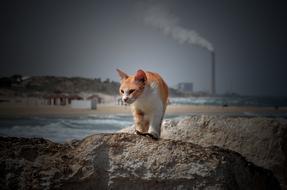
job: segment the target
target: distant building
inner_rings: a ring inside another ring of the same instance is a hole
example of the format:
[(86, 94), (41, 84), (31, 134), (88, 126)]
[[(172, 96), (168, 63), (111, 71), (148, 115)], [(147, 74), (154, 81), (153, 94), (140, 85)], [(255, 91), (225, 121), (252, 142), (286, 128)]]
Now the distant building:
[(44, 97), (46, 100), (46, 104), (49, 105), (62, 105), (62, 106), (71, 104), (72, 100), (82, 100), (84, 99), (80, 96), (76, 95), (57, 94), (51, 94), (53, 95), (49, 95)]
[(181, 82), (183, 83), (178, 83), (177, 87), (177, 91), (178, 90), (182, 92), (191, 93), (193, 92), (193, 83), (189, 82)]
[(103, 98), (99, 97), (101, 96), (96, 95), (92, 95), (88, 97), (87, 96), (86, 100), (92, 100), (99, 104), (102, 103), (103, 103)]
[(72, 100), (71, 105), (72, 108), (85, 109), (95, 109), (97, 108), (97, 104), (96, 100)]
[(44, 96), (44, 104), (48, 105), (64, 106), (68, 105), (72, 108), (89, 109), (95, 109), (97, 108), (97, 104), (104, 103), (103, 98), (102, 98), (98, 95), (92, 95), (86, 98), (83, 98), (83, 97), (76, 94), (74, 95), (62, 94), (64, 93), (58, 92), (60, 93), (55, 93), (50, 95)]

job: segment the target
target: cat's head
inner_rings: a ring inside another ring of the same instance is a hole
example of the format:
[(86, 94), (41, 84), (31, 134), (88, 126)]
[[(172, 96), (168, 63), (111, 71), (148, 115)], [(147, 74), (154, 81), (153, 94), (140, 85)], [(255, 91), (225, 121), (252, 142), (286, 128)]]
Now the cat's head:
[(126, 103), (131, 104), (143, 93), (144, 89), (147, 79), (145, 72), (142, 70), (138, 70), (134, 76), (130, 76), (118, 69), (117, 70), (117, 71), (121, 79), (121, 84), (119, 90), (119, 92), (122, 98), (122, 101)]

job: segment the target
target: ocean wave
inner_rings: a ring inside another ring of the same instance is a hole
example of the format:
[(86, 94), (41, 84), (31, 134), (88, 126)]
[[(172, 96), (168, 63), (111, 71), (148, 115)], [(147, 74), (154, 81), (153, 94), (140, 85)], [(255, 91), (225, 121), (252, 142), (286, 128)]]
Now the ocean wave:
[(106, 125), (122, 126), (126, 126), (132, 124), (130, 123), (132, 122), (128, 121), (113, 119), (83, 119), (79, 120), (62, 120), (62, 123), (72, 126), (77, 126), (82, 125), (80, 126), (85, 126)]
[(59, 142), (63, 142), (72, 139), (81, 139), (88, 135), (95, 133), (111, 133), (119, 130), (125, 127), (132, 125), (132, 121), (131, 117), (126, 119), (120, 118), (115, 119), (115, 117), (103, 118), (100, 119), (96, 118), (95, 119), (79, 117), (80, 118), (54, 118), (34, 117), (29, 118), (21, 118), (10, 120), (8, 119), (4, 120), (0, 120), (0, 134), (3, 136), (29, 137), (41, 137), (49, 139), (53, 141)]
[(83, 136), (88, 134), (88, 131), (87, 131), (83, 129), (77, 129), (71, 130), (64, 127), (58, 123), (52, 123), (47, 125), (35, 126), (31, 125), (25, 126), (21, 126), (17, 125), (7, 128), (1, 128), (1, 134), (7, 136), (26, 137), (30, 138), (31, 137), (40, 137), (49, 139), (53, 141), (60, 142), (64, 141), (70, 138), (74, 138), (78, 139), (82, 137)]

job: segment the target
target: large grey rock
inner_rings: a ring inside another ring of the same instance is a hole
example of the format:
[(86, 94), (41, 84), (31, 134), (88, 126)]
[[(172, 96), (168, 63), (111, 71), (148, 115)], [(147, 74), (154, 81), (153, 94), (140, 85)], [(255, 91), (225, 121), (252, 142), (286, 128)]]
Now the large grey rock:
[(216, 147), (204, 147), (190, 143), (180, 141), (168, 140), (162, 140), (155, 141), (147, 137), (124, 133), (120, 134), (102, 134), (90, 136), (81, 141), (75, 141), (65, 144), (59, 144), (41, 139), (7, 138), (0, 138), (0, 183), (1, 189), (81, 189), (81, 190), (92, 189), (205, 189), (280, 189), (278, 181), (273, 176), (271, 172), (246, 161), (241, 155), (232, 151), (226, 150)]
[(287, 189), (287, 120), (282, 118), (246, 117), (208, 116), (202, 115), (200, 116), (190, 116), (180, 120), (165, 120), (163, 124), (161, 138), (185, 141), (186, 142), (190, 142), (204, 146), (210, 146), (214, 145), (235, 151), (243, 155), (248, 160), (262, 167), (272, 170), (274, 174), (279, 180), (284, 190)]

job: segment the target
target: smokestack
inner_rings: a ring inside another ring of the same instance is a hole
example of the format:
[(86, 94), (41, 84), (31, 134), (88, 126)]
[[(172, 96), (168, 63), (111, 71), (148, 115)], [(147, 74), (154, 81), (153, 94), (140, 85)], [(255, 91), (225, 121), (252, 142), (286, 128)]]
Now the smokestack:
[(214, 95), (216, 94), (216, 85), (215, 81), (216, 83), (215, 78), (215, 53), (213, 50), (211, 53), (211, 94)]

